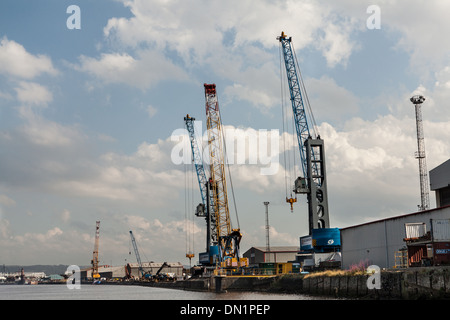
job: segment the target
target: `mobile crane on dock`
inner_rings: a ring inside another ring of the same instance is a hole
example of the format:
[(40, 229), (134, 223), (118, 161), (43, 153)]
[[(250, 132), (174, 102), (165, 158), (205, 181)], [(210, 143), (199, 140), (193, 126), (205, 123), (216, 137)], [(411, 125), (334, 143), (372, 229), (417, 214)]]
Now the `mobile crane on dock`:
[[(303, 177), (299, 177), (295, 180), (293, 192), (295, 193), (295, 197), (286, 195), (286, 201), (291, 205), (291, 212), (293, 209), (293, 205), (297, 200), (297, 194), (306, 194), (308, 203), (309, 235), (303, 238), (304, 242), (302, 247), (302, 237), (300, 246), (305, 252), (316, 253), (326, 253), (340, 251), (340, 233), (338, 228), (330, 228), (325, 155), (324, 141), (318, 132), (309, 102), (292, 43), (292, 37), (287, 37), (283, 31), (277, 39), (280, 43), (283, 58), (289, 87), (290, 97), (294, 119), (300, 156)], [(308, 119), (308, 113), (313, 125), (311, 129)], [(311, 136), (311, 131), (314, 131), (315, 135)]]
[(229, 211), (225, 166), (225, 159), (224, 155), (225, 151), (223, 131), (215, 84), (204, 84), (205, 93), (208, 141), (209, 153), (209, 168), (210, 178), (207, 179), (200, 152), (195, 137), (193, 121), (196, 120), (188, 115), (184, 118), (189, 133), (191, 144), (198, 180), (203, 202), (197, 208), (196, 216), (205, 217), (207, 222), (207, 253), (202, 255), (205, 259), (199, 258), (207, 265), (212, 265), (223, 268), (237, 268), (248, 266), (248, 261), (244, 258), (239, 258), (239, 247), (242, 236), (240, 228), (232, 229)]
[(141, 278), (144, 278), (145, 274), (142, 264), (136, 241), (134, 236), (131, 230), (129, 231), (131, 239), (131, 240), (135, 254), (137, 261), (138, 265), (138, 269), (140, 273)]

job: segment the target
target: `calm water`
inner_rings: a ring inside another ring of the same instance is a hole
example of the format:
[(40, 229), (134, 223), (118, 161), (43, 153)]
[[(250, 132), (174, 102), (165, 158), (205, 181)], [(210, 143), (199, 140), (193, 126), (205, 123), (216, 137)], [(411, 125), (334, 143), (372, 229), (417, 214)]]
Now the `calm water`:
[(197, 292), (171, 289), (136, 286), (114, 285), (88, 285), (81, 285), (81, 289), (68, 289), (66, 285), (0, 285), (0, 300), (306, 300), (325, 299), (306, 295), (286, 294), (273, 294), (246, 292), (231, 292), (218, 294), (211, 292)]

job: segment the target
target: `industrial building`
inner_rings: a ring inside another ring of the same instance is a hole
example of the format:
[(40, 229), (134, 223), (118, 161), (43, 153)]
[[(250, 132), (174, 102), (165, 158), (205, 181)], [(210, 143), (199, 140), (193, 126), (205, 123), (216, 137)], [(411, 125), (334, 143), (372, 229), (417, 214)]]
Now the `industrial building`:
[[(433, 238), (429, 236), (420, 243), (404, 240), (410, 238), (406, 231), (407, 227), (414, 223), (423, 225), (423, 230), (419, 237), (433, 232), (433, 221), (441, 220), (450, 222), (450, 199), (449, 195), (450, 185), (450, 159), (434, 169), (430, 171), (430, 180), (431, 190), (436, 191), (437, 208), (398, 216), (340, 229), (341, 235), (342, 269), (349, 269), (352, 265), (365, 264), (376, 265), (382, 268), (391, 268), (405, 265), (397, 260), (401, 252), (407, 252), (411, 255), (415, 253), (413, 246), (429, 246), (432, 250), (427, 257), (435, 255), (435, 260), (443, 264), (450, 263), (450, 235), (447, 234), (448, 230), (440, 231), (438, 244), (434, 250), (430, 247), (433, 243)], [(410, 262), (414, 260), (414, 256), (408, 256)], [(447, 229), (449, 224), (445, 224)]]
[(436, 206), (439, 207), (450, 205), (450, 160), (447, 161), (438, 166), (430, 171), (430, 190), (435, 191), (436, 201)]
[(274, 246), (269, 249), (265, 247), (252, 247), (243, 254), (243, 257), (248, 259), (249, 266), (257, 266), (261, 263), (285, 263), (289, 261), (295, 261), (297, 253), (299, 252), (299, 247), (293, 246)]

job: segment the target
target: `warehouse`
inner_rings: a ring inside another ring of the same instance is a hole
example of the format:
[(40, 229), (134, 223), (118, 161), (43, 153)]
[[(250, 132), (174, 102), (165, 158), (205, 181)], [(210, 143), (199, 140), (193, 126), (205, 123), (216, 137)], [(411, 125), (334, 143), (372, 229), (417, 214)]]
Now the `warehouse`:
[(450, 219), (450, 206), (438, 208), (385, 219), (359, 225), (341, 229), (341, 237), (342, 269), (348, 269), (353, 265), (357, 265), (362, 263), (368, 265), (376, 265), (382, 268), (393, 268), (396, 264), (396, 254), (402, 249), (406, 248), (406, 244), (404, 240), (406, 238), (405, 225), (412, 223), (424, 223), (426, 226), (426, 230), (431, 230), (431, 220), (446, 219)]
[(268, 249), (265, 247), (253, 247), (246, 251), (243, 255), (244, 258), (248, 258), (249, 266), (256, 266), (261, 263), (285, 263), (289, 261), (295, 261), (299, 248), (295, 246), (275, 246)]
[[(442, 164), (430, 171), (430, 182), (431, 190), (435, 191), (436, 197), (437, 208), (389, 218), (362, 224), (341, 229), (341, 237), (342, 269), (348, 269), (353, 265), (365, 264), (366, 265), (376, 265), (382, 268), (389, 268), (398, 267), (399, 263), (397, 259), (400, 252), (405, 252), (408, 243), (403, 239), (407, 238), (406, 231), (407, 224), (423, 224), (423, 230), (432, 231), (433, 220), (446, 219), (450, 219), (450, 159)], [(450, 239), (444, 239), (440, 239), (441, 245), (445, 245), (445, 240), (450, 244)]]
[(430, 171), (430, 189), (435, 191), (436, 201), (436, 207), (442, 207), (450, 204), (450, 160), (447, 161), (435, 168)]

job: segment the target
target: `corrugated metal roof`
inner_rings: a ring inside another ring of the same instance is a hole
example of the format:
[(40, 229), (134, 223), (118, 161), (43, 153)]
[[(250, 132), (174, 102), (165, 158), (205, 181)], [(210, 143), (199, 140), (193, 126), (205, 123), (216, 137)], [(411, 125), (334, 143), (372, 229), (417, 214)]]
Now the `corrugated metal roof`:
[(341, 230), (345, 230), (355, 228), (366, 225), (368, 225), (381, 222), (388, 221), (405, 218), (410, 216), (421, 215), (435, 211), (437, 211), (445, 209), (450, 207), (450, 205), (449, 205), (441, 207), (417, 212), (402, 215), (391, 217), (386, 218), (378, 220), (371, 221), (369, 222), (356, 225), (342, 228), (338, 228)]

